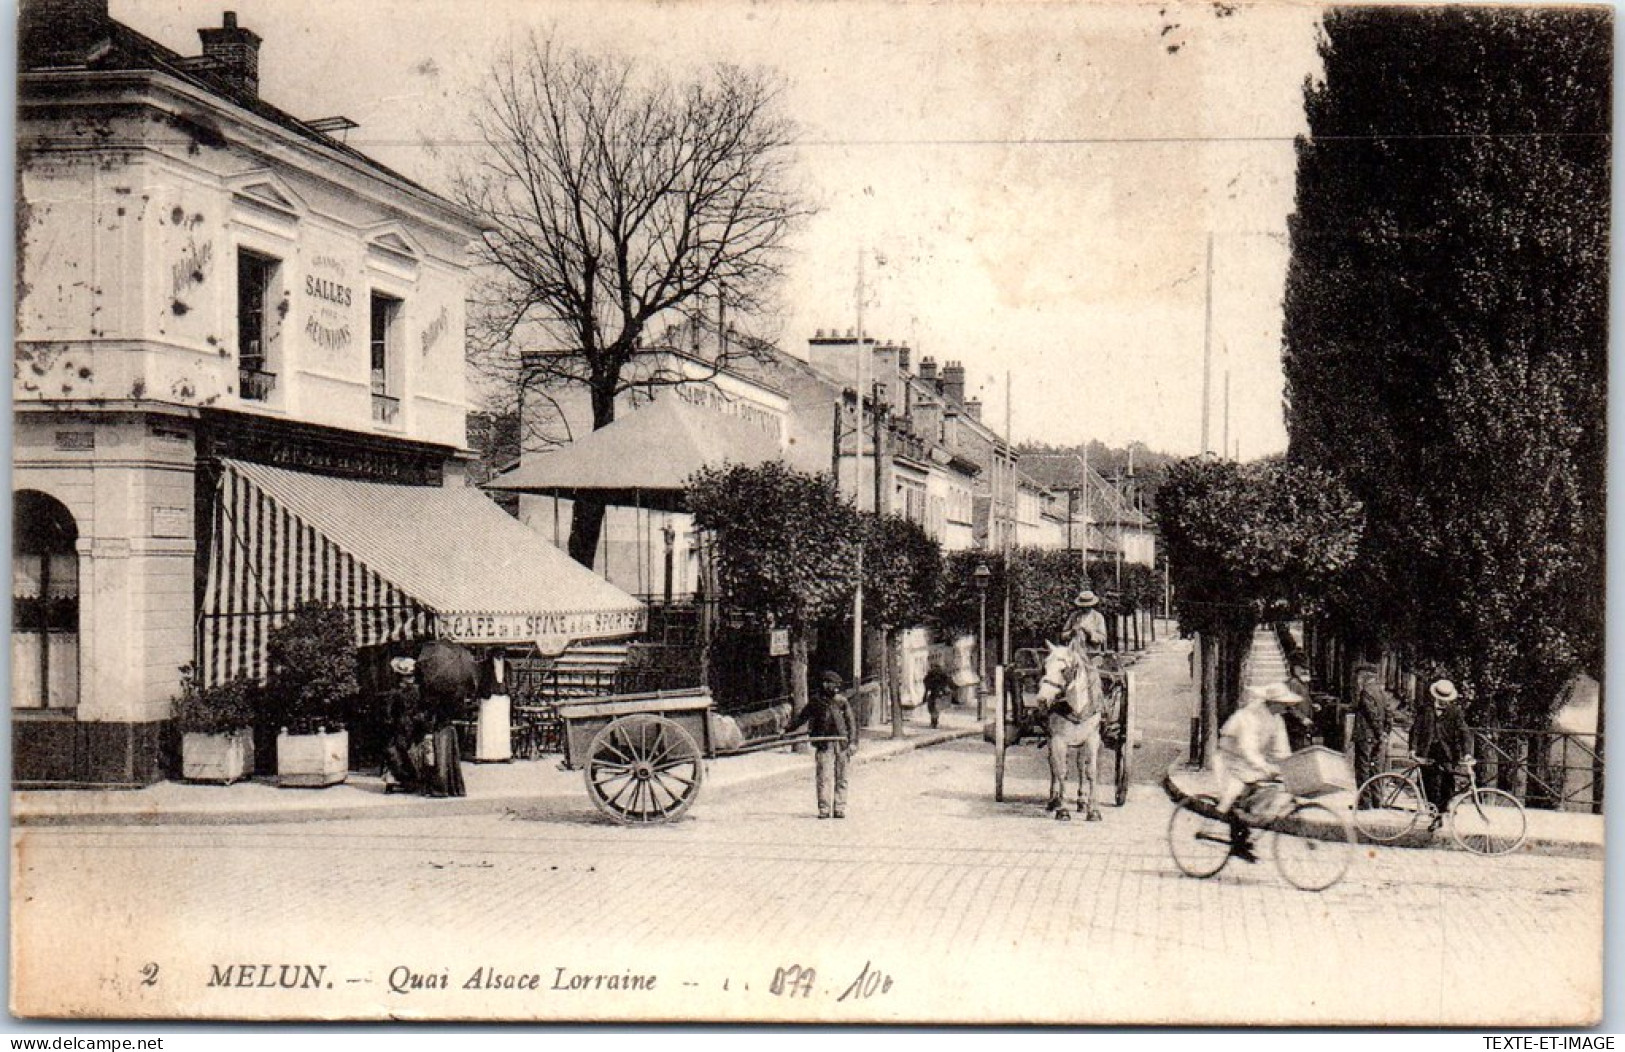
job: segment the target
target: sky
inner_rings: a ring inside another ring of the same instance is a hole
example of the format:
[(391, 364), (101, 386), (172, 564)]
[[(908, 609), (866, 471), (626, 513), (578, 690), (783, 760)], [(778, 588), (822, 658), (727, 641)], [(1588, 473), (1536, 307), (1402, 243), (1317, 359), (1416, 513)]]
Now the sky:
[(472, 95), (498, 52), (534, 31), (589, 50), (618, 51), (682, 74), (715, 60), (776, 68), (786, 79), (785, 111), (801, 128), (797, 171), (818, 212), (796, 232), (780, 316), (759, 324), (795, 353), (816, 330), (855, 327), (858, 259), (865, 256), (865, 331), (943, 361), (962, 361), (988, 421), (1004, 429), (1007, 376), (1014, 438), (1068, 444), (1093, 438), (1187, 455), (1202, 450), (1203, 347), (1213, 356), (1208, 446), (1251, 458), (1284, 449), (1280, 364), (1281, 307), (1304, 81), (1317, 75), (1317, 6), (1293, 4), (950, 3), (851, 0), (675, 3), (401, 0), (111, 0), (113, 16), (189, 55), (198, 51), (197, 27), (217, 24), (228, 5), (261, 38), (261, 96), (302, 118), (342, 114), (361, 123), (347, 141), (435, 189), (469, 142)]

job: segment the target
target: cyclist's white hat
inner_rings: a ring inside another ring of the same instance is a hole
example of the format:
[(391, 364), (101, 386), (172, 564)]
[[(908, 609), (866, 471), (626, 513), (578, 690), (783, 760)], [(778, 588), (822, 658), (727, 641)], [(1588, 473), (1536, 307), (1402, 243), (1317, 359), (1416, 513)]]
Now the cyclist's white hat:
[(1086, 608), (1096, 606), (1099, 601), (1097, 596), (1091, 589), (1084, 589), (1077, 594), (1073, 601), (1074, 607)]
[(1433, 683), (1430, 688), (1430, 694), (1436, 700), (1442, 702), (1450, 702), (1456, 700), (1458, 696), (1458, 691), (1452, 682), (1444, 678)]
[(416, 663), (413, 658), (403, 656), (392, 659), (390, 663), (390, 667), (396, 674), (404, 676), (414, 674)]
[(1258, 693), (1262, 701), (1284, 704), (1296, 704), (1304, 700), (1283, 683), (1276, 682), (1267, 685)]

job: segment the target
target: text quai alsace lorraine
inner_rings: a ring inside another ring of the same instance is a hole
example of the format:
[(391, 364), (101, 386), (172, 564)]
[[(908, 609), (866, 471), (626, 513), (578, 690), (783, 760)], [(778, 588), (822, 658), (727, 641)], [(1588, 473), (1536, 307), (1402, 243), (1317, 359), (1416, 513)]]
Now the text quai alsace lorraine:
[[(574, 992), (595, 991), (640, 992), (657, 990), (658, 976), (629, 970), (618, 972), (577, 972), (565, 967), (554, 967), (551, 973), (512, 971), (482, 965), (467, 972), (453, 973), (451, 969), (423, 970), (399, 964), (388, 971), (383, 982), (392, 994), (407, 995), (417, 992), (459, 989), (471, 991), (547, 991)], [(242, 989), (331, 989), (335, 985), (326, 965), (294, 964), (211, 964), (207, 987)]]
[[(659, 975), (635, 971), (583, 972), (559, 965), (540, 971), (510, 970), (484, 965), (470, 969), (428, 968), (399, 964), (385, 972), (382, 983), (392, 995), (405, 996), (423, 992), (455, 991), (582, 992), (643, 993), (661, 989)], [(331, 990), (338, 984), (372, 983), (372, 977), (340, 977), (330, 974), (328, 964), (235, 963), (210, 965), (207, 986), (213, 988), (268, 990)], [(853, 978), (845, 972), (841, 983), (827, 986), (819, 982), (817, 970), (796, 963), (776, 969), (764, 992), (786, 999), (832, 996), (837, 1002), (858, 1001), (892, 993), (894, 977), (867, 960)], [(148, 985), (155, 985), (159, 966), (148, 965)], [(722, 990), (730, 990), (733, 980), (723, 980)], [(751, 990), (748, 982), (741, 984), (743, 993)], [(694, 987), (696, 982), (682, 982), (681, 986)]]

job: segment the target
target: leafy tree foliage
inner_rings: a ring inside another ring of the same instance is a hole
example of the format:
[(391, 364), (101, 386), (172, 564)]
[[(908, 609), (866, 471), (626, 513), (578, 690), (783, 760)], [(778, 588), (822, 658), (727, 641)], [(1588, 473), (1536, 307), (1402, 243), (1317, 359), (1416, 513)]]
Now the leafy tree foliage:
[(1214, 718), (1222, 718), (1235, 704), (1239, 694), (1241, 662), (1257, 622), (1280, 607), (1302, 613), (1313, 609), (1354, 559), (1364, 527), (1361, 507), (1331, 473), (1274, 458), (1245, 464), (1199, 456), (1172, 465), (1160, 491), (1157, 518), (1170, 563), (1181, 630), (1199, 633), (1218, 644), (1220, 665)]
[(940, 545), (919, 524), (898, 515), (885, 515), (878, 518), (865, 516), (863, 545), (864, 615), (870, 626), (889, 629), (923, 625), (935, 615), (939, 601), (943, 575), (943, 557)]
[(1612, 14), (1607, 9), (1411, 8), (1333, 9), (1323, 25), (1324, 80), (1307, 89), (1310, 134), (1299, 142), (1298, 193), (1286, 303), (1285, 356), (1292, 458), (1339, 474), (1368, 509), (1368, 526), (1354, 569), (1328, 603), (1334, 626), (1352, 642), (1400, 646), (1467, 685), (1476, 720), (1538, 726), (1548, 716), (1563, 682), (1579, 668), (1601, 672), (1602, 628)]
[(357, 678), (357, 651), (349, 614), (342, 608), (324, 602), (303, 602), (291, 618), (271, 630), (267, 640), (268, 673), (264, 692), (271, 716), (291, 733), (313, 733), (321, 729), (333, 730), (342, 729), (361, 690)]
[[(925, 624), (935, 613), (941, 585), (943, 562), (941, 547), (919, 524), (898, 515), (864, 516), (862, 577), (864, 584), (863, 614), (867, 624), (880, 630), (885, 640), (882, 652), (883, 682), (894, 701), (898, 692), (898, 671), (892, 661), (898, 629)], [(894, 737), (904, 734), (901, 705), (891, 704)]]
[(1010, 587), (1012, 647), (1036, 646), (1047, 640), (1056, 642), (1078, 592), (1088, 586), (1104, 598), (1103, 613), (1133, 609), (1135, 600), (1129, 589), (1136, 569), (1148, 577), (1147, 568), (1124, 566), (1122, 597), (1116, 599), (1116, 563), (1098, 560), (1082, 565), (1076, 552), (1025, 547), (1012, 549), (1007, 560), (1001, 552), (959, 551), (948, 554), (943, 575), (943, 595), (937, 622), (950, 632), (976, 634), (980, 628), (981, 594), (975, 585), (974, 571), (978, 564), (985, 564), (990, 572), (986, 594), (987, 631), (990, 649), (1002, 640), (1006, 581)]
[(685, 499), (698, 527), (714, 534), (717, 571), (724, 594), (732, 605), (785, 625), (791, 630), (792, 706), (799, 711), (807, 701), (807, 665), (813, 628), (820, 620), (837, 614), (852, 598), (863, 531), (856, 511), (829, 474), (809, 474), (793, 470), (779, 461), (752, 467), (734, 466), (701, 469), (689, 481)]

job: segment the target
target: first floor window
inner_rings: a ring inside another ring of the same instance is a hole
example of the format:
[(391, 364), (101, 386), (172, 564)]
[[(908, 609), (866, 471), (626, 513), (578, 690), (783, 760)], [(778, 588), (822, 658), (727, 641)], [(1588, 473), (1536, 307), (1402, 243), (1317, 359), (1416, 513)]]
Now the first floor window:
[(270, 303), (277, 264), (276, 260), (245, 250), (239, 250), (237, 304), (239, 377), (241, 395), (244, 399), (262, 401), (269, 398), (275, 378), (269, 367), (268, 347), (272, 334)]

